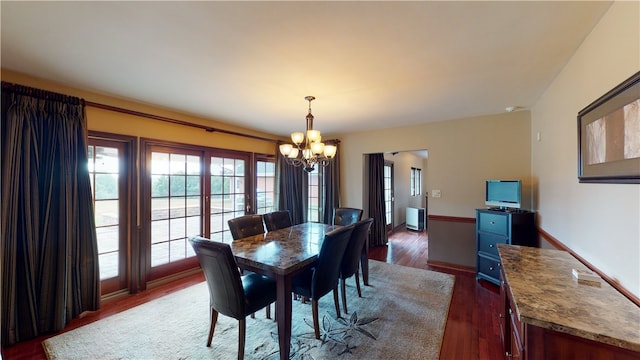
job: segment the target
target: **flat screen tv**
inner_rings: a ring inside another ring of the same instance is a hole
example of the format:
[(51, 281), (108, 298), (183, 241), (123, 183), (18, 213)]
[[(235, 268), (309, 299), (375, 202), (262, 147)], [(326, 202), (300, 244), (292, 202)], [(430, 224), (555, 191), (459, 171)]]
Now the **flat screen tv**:
[(486, 189), (485, 204), (490, 207), (497, 207), (501, 209), (514, 208), (521, 208), (521, 180), (486, 180)]

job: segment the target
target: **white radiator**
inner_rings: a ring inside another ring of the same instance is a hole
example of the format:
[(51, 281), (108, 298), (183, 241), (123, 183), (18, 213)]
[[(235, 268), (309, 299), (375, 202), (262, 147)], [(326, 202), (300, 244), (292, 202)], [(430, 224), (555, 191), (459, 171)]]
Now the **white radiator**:
[(425, 218), (425, 208), (416, 208), (408, 207), (406, 210), (406, 225), (407, 229), (415, 230), (420, 231), (424, 230)]

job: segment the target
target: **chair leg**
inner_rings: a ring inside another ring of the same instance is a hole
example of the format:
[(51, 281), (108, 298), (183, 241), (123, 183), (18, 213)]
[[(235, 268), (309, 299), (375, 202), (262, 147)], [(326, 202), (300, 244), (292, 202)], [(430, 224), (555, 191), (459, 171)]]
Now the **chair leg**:
[(318, 302), (316, 299), (312, 299), (312, 313), (314, 328), (315, 337), (316, 339), (320, 339), (319, 321), (318, 316)]
[(336, 313), (338, 318), (341, 318), (340, 307), (339, 308), (338, 293), (338, 288), (337, 286), (333, 289), (334, 305), (335, 303)]
[(345, 313), (348, 313), (346, 298), (346, 280), (343, 278), (340, 279), (341, 284), (342, 300), (343, 306)]
[(246, 331), (246, 321), (243, 317), (243, 319), (239, 320), (239, 339), (238, 356), (238, 360), (243, 360), (244, 358), (245, 343)]
[(270, 304), (266, 306), (266, 317), (267, 319), (271, 319), (271, 315)]
[(218, 314), (218, 312), (212, 308), (211, 309), (211, 315), (210, 328), (207, 343), (207, 347), (211, 346), (212, 339), (214, 332), (215, 326), (217, 322)]
[(360, 284), (359, 279), (359, 272), (357, 269), (355, 273), (355, 278), (356, 286), (359, 298), (360, 297), (362, 297)]

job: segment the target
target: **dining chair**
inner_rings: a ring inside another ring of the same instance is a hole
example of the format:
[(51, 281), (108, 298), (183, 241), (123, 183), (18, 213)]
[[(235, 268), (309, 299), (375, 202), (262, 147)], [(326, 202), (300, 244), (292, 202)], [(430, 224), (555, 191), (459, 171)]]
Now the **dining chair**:
[(361, 289), (359, 279), (359, 267), (361, 256), (371, 225), (373, 222), (373, 218), (367, 218), (369, 219), (362, 220), (354, 224), (354, 229), (351, 235), (340, 266), (340, 281), (343, 307), (345, 313), (348, 313), (346, 298), (346, 280), (354, 275), (358, 296), (362, 297)]
[(267, 231), (271, 231), (292, 226), (291, 216), (288, 210), (283, 210), (279, 211), (276, 211), (264, 214), (263, 217), (266, 228)]
[(234, 240), (237, 240), (246, 237), (261, 234), (265, 232), (262, 215), (245, 215), (228, 220), (228, 225), (232, 236)]
[(236, 262), (229, 245), (224, 243), (212, 241), (202, 237), (191, 237), (189, 241), (195, 252), (206, 279), (210, 297), (210, 311), (211, 315), (209, 332), (206, 346), (210, 348), (219, 313), (237, 319), (239, 323), (238, 359), (243, 360), (244, 354), (246, 331), (246, 316), (276, 301), (276, 281), (266, 276), (254, 273), (241, 276)]
[(363, 209), (341, 207), (343, 208), (336, 208), (334, 211), (333, 225), (342, 225), (344, 226), (353, 224), (360, 221), (363, 213)]
[(346, 226), (334, 230), (326, 234), (323, 241), (317, 258), (312, 267), (295, 276), (292, 280), (292, 289), (293, 293), (311, 300), (314, 331), (316, 339), (320, 339), (319, 323), (318, 316), (318, 300), (329, 292), (333, 291), (334, 301), (337, 317), (341, 317), (338, 299), (338, 281), (341, 261), (353, 230), (353, 226)]
[[(265, 232), (262, 215), (257, 215), (245, 215), (228, 220), (228, 225), (234, 240), (237, 240), (245, 237), (262, 234)], [(266, 306), (266, 317), (270, 319), (271, 317), (271, 311), (270, 306)], [(250, 315), (254, 318), (254, 313)], [(242, 274), (246, 274), (243, 271)]]

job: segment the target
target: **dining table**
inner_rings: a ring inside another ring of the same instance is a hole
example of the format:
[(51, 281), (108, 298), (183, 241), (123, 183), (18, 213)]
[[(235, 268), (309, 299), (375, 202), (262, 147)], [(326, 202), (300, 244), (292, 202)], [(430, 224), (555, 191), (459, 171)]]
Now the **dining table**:
[(320, 223), (308, 222), (268, 232), (235, 240), (230, 245), (238, 266), (242, 269), (265, 275), (274, 278), (277, 284), (276, 316), (278, 335), (280, 359), (289, 359), (290, 351), (292, 311), (292, 278), (296, 275), (312, 266), (318, 256), (325, 234), (340, 227), (339, 225), (329, 225)]

